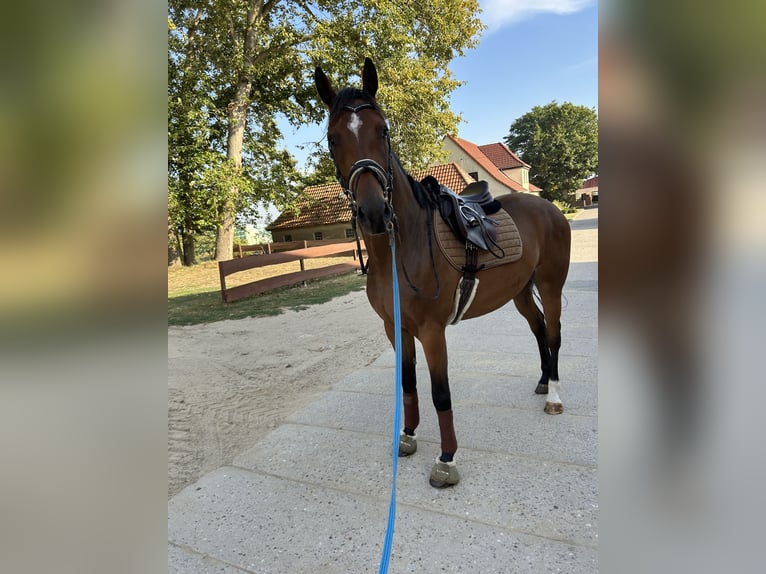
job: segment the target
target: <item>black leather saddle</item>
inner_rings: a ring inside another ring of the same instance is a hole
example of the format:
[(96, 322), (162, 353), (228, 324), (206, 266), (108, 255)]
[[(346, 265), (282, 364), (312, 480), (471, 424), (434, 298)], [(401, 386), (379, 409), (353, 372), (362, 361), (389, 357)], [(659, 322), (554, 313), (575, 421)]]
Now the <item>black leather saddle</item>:
[(502, 257), (502, 251), (496, 243), (497, 238), (496, 231), (497, 222), (488, 216), (500, 210), (502, 205), (492, 197), (486, 181), (477, 181), (466, 186), (460, 196), (445, 186), (440, 185), (439, 208), (441, 215), (458, 238), (467, 242), (479, 249), (489, 251), (498, 257)]

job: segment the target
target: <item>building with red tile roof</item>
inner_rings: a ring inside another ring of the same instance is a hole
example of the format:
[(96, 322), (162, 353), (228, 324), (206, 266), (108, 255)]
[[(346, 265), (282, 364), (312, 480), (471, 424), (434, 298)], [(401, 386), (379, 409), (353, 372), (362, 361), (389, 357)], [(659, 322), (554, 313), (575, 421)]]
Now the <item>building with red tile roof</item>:
[(584, 180), (581, 188), (574, 193), (573, 204), (578, 207), (586, 207), (598, 202), (599, 189), (598, 186), (598, 174)]
[[(305, 187), (294, 208), (281, 213), (275, 221), (265, 228), (271, 232), (274, 241), (293, 241), (338, 238), (346, 237), (345, 229), (351, 230), (351, 212), (348, 206), (348, 202), (339, 184), (337, 182)], [(322, 237), (315, 235), (315, 230), (320, 232)], [(352, 233), (347, 237), (353, 237)]]
[(461, 193), (466, 186), (474, 180), (468, 173), (455, 163), (449, 163), (440, 165), (432, 166), (426, 169), (413, 171), (411, 175), (415, 180), (420, 181), (429, 175), (433, 176), (440, 184), (447, 187), (456, 193)]
[(530, 166), (524, 162), (504, 144), (500, 142), (496, 143), (477, 146), (480, 151), (501, 170), (511, 169), (523, 167), (530, 168)]
[(498, 143), (477, 146), (482, 153), (496, 165), (500, 171), (513, 180), (522, 184), (526, 191), (538, 194), (543, 190), (529, 181), (529, 171), (531, 166), (521, 159), (504, 144)]
[(583, 181), (582, 189), (583, 188), (585, 189), (590, 188), (598, 188), (598, 175), (595, 175)]
[(525, 163), (506, 147), (500, 143), (479, 146), (468, 141), (448, 134), (444, 139), (444, 147), (448, 154), (449, 161), (457, 163), (476, 180), (484, 180), (488, 182), (491, 193), (496, 196), (507, 193), (522, 192), (539, 194), (540, 188), (529, 183), (528, 174), (530, 166)]

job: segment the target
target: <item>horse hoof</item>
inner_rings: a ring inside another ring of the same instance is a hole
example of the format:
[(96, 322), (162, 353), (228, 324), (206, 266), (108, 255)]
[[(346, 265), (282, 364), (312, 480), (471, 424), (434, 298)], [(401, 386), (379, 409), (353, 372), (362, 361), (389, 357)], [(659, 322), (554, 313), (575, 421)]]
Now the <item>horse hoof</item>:
[(548, 394), (548, 384), (538, 383), (538, 384), (535, 390), (535, 394)]
[(400, 433), (400, 440), (398, 454), (399, 457), (404, 457), (409, 456), (415, 453), (417, 449), (417, 444), (416, 435), (410, 436), (405, 433)]
[(544, 409), (544, 412), (551, 415), (555, 415), (563, 413), (563, 405), (560, 403), (556, 403), (546, 402)]
[(432, 469), (429, 480), (430, 486), (437, 488), (444, 488), (455, 485), (459, 482), (460, 478), (455, 462), (443, 462), (437, 457), (436, 461)]

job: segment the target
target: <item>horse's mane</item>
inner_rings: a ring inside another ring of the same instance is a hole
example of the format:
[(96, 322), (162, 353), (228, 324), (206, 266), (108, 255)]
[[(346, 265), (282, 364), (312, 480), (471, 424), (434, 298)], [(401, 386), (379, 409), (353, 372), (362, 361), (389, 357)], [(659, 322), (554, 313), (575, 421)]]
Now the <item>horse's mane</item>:
[(431, 176), (428, 176), (420, 182), (416, 180), (405, 170), (396, 154), (392, 154), (393, 159), (406, 176), (414, 197), (421, 208), (426, 209), (438, 208), (439, 202), (440, 189), (437, 180)]
[(417, 182), (410, 174), (406, 174), (413, 192), (414, 197), (421, 208), (436, 208), (439, 204), (440, 189), (439, 184), (435, 178), (431, 176), (424, 178), (421, 182)]

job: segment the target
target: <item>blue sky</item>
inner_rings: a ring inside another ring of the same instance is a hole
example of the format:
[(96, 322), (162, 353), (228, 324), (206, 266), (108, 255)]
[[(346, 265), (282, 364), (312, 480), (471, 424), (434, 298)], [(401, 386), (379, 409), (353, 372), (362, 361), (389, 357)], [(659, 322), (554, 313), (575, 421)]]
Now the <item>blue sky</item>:
[[(485, 23), (494, 22), (493, 26), (484, 32), (478, 47), (452, 62), (450, 68), (455, 76), (467, 83), (453, 92), (450, 109), (462, 115), (463, 121), (458, 128), (458, 136), (480, 145), (502, 141), (514, 120), (528, 112), (536, 105), (543, 105), (555, 100), (560, 103), (567, 102), (597, 108), (597, 5), (595, 1), (561, 0), (479, 0), (484, 12), (481, 17)], [(537, 7), (541, 12), (530, 12), (524, 7)], [(570, 14), (558, 14), (556, 11), (573, 10)]]
[[(554, 100), (597, 108), (597, 0), (479, 0), (483, 10), (482, 20), (490, 26), (483, 34), (477, 47), (451, 63), (450, 68), (457, 79), (466, 82), (451, 95), (451, 110), (462, 115), (463, 122), (458, 127), (458, 136), (480, 145), (502, 141), (514, 120), (531, 110), (533, 106), (546, 104)], [(302, 166), (306, 155), (296, 147), (308, 141), (319, 141), (322, 137), (323, 125), (307, 126), (298, 130), (284, 125), (285, 144)]]

